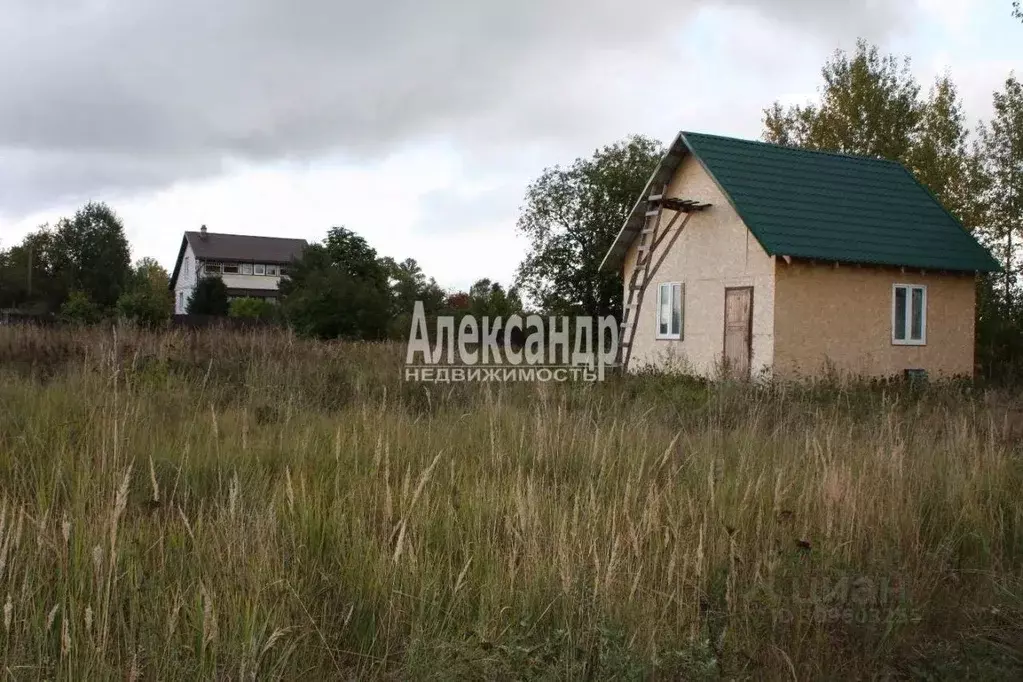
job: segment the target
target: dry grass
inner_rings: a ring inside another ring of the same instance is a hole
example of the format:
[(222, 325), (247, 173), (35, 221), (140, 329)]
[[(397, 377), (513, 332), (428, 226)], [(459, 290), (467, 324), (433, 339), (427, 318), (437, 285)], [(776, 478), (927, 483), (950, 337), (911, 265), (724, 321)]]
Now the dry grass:
[(1023, 673), (1023, 474), (1017, 449), (1021, 404), (1014, 396), (957, 386), (911, 389), (823, 386), (709, 387), (679, 378), (644, 376), (591, 385), (414, 386), (401, 381), (401, 348), (386, 345), (309, 343), (276, 333), (151, 335), (133, 331), (0, 329), (0, 661), (13, 679), (341, 678), (630, 679), (947, 677), (1016, 678)]

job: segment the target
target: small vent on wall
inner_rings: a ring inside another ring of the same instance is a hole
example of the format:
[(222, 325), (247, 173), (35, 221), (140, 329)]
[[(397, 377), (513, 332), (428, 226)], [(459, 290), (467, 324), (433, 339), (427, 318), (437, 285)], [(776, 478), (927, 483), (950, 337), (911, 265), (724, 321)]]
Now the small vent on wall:
[(912, 383), (927, 383), (927, 370), (918, 368), (904, 369), (904, 377)]

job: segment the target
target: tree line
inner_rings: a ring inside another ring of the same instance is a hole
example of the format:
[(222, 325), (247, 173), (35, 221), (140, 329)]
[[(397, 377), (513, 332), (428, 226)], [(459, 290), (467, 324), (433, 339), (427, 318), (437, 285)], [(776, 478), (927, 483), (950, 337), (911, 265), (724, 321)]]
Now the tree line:
[[(203, 280), (189, 305), (192, 312), (280, 318), (300, 333), (323, 338), (402, 338), (409, 328), (413, 302), (422, 300), (428, 315), (468, 313), (506, 316), (522, 310), (526, 301), (534, 312), (553, 315), (620, 315), (623, 297), (620, 273), (601, 273), (598, 267), (664, 151), (662, 142), (638, 135), (607, 145), (569, 165), (546, 168), (527, 188), (517, 227), (530, 244), (510, 287), (485, 279), (463, 292), (447, 292), (425, 275), (414, 258), (401, 261), (380, 257), (364, 238), (344, 227), (332, 227), (322, 241), (307, 248), (282, 282), (280, 306), (238, 299), (229, 304), (220, 280)], [(994, 93), (992, 119), (969, 125), (958, 90), (950, 75), (941, 75), (925, 90), (912, 74), (909, 59), (886, 54), (861, 39), (852, 53), (836, 51), (822, 67), (818, 101), (794, 106), (770, 105), (763, 111), (763, 137), (767, 141), (790, 146), (892, 159), (903, 163), (999, 260), (1003, 271), (981, 276), (977, 310), (978, 359), (988, 371), (1023, 373), (1023, 294), (1019, 278), (1023, 229), (1023, 86), (1014, 73), (1008, 74), (1001, 89)], [(116, 315), (150, 323), (169, 316), (172, 305), (165, 270), (148, 258), (131, 267), (128, 246), (119, 218), (104, 204), (88, 204), (71, 218), (29, 234), (20, 244), (0, 252), (0, 308), (18, 306), (55, 312), (71, 319), (98, 319)]]
[[(229, 300), (227, 287), (219, 277), (202, 277), (188, 303), (187, 313), (259, 319), (288, 324), (300, 333), (320, 338), (382, 339), (407, 337), (414, 302), (423, 301), (427, 315), (470, 314), (481, 316), (506, 316), (524, 310), (517, 289), (486, 278), (477, 281), (466, 291), (446, 291), (424, 273), (414, 258), (401, 261), (379, 256), (364, 238), (344, 227), (332, 227), (322, 242), (308, 246), (281, 282), (279, 306), (254, 297)], [(16, 245), (0, 251), (0, 310), (12, 309), (30, 316), (53, 317), (69, 323), (92, 324), (116, 319), (149, 326), (161, 326), (169, 320), (175, 305), (167, 271), (150, 257), (131, 265), (129, 244), (122, 221), (107, 204), (89, 202), (72, 216), (38, 228)]]
[(174, 307), (166, 270), (151, 258), (144, 258), (132, 265), (130, 258), (130, 248), (121, 220), (106, 204), (90, 202), (76, 212), (73, 217), (60, 219), (54, 226), (44, 225), (24, 238), (21, 243), (0, 251), (0, 309), (16, 309), (27, 314), (43, 316), (57, 314), (69, 321), (92, 323), (113, 315), (153, 324), (168, 317)]

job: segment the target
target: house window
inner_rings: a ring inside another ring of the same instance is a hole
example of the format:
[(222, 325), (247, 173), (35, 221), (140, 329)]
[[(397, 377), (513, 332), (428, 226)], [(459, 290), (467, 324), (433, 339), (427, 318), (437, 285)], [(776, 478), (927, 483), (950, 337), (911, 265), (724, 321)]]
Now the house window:
[(278, 271), (278, 266), (273, 264), (266, 264), (266, 275), (273, 276), (278, 276), (279, 272)]
[(253, 274), (253, 264), (249, 263), (241, 263), (240, 266), (240, 274), (249, 275)]
[(239, 270), (239, 267), (237, 263), (223, 263), (223, 274), (238, 274)]
[(203, 265), (203, 270), (204, 274), (210, 275), (215, 274), (221, 274), (222, 270), (221, 267), (221, 263), (217, 262), (205, 262)]
[(266, 275), (266, 264), (254, 264), (254, 275)]
[(926, 341), (926, 307), (927, 301), (926, 286), (897, 284), (893, 286), (892, 319), (892, 343), (896, 345), (924, 345)]
[(657, 320), (656, 339), (681, 339), (683, 323), (683, 286), (679, 283), (663, 283), (658, 286), (657, 293)]
[(179, 300), (179, 312), (182, 313), (186, 312), (185, 296), (185, 292), (179, 292), (178, 296)]

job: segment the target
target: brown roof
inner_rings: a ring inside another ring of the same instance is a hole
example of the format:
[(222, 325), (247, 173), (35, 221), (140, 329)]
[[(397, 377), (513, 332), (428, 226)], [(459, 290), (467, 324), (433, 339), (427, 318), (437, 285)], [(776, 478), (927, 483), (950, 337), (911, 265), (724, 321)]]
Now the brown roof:
[(198, 259), (249, 261), (273, 263), (287, 263), (300, 256), (307, 244), (305, 240), (298, 239), (228, 234), (207, 232), (204, 237), (199, 231), (185, 231), (185, 237)]
[(206, 232), (204, 236), (200, 231), (185, 231), (168, 288), (174, 289), (179, 274), (186, 245), (190, 245), (197, 259), (206, 260), (249, 262), (286, 264), (300, 257), (308, 243), (302, 239), (241, 235)]

